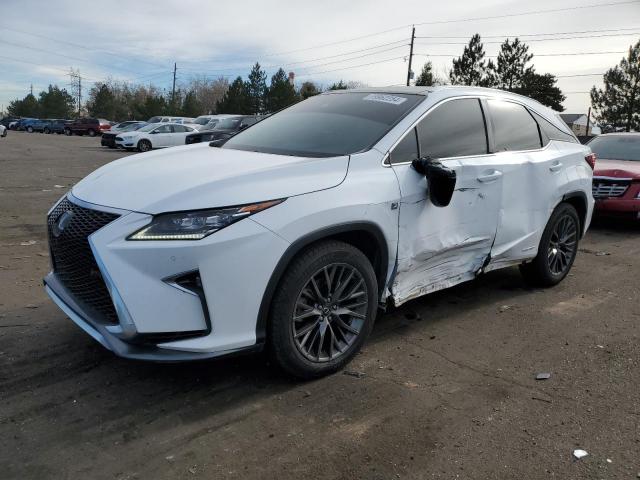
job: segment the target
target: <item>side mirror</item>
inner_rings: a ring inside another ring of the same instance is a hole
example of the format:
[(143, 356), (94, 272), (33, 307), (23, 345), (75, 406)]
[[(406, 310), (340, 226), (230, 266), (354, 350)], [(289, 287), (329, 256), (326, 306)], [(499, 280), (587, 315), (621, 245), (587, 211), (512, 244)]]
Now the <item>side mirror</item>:
[(428, 190), (430, 199), (433, 204), (438, 207), (446, 207), (450, 203), (456, 184), (456, 172), (448, 168), (441, 163), (427, 156), (413, 161), (412, 166), (417, 172), (422, 174), (426, 177), (428, 184)]
[(209, 145), (209, 146), (214, 147), (220, 147), (228, 140), (225, 138), (220, 138), (222, 139), (217, 139), (210, 142)]

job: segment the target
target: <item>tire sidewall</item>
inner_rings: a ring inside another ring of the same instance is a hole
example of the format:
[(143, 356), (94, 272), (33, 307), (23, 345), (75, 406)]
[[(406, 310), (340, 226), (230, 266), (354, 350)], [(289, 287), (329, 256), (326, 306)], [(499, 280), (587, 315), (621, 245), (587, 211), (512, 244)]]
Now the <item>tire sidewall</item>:
[[(137, 147), (140, 152), (146, 152), (152, 150), (152, 146), (150, 142), (147, 140), (144, 139), (139, 141)], [(146, 148), (142, 148), (143, 145), (148, 145), (148, 147)]]
[[(270, 344), (278, 350), (278, 356), (284, 357), (285, 362), (280, 359), (279, 363), (290, 373), (296, 376), (306, 378), (314, 378), (336, 371), (349, 362), (360, 349), (372, 330), (377, 310), (378, 288), (374, 270), (366, 256), (354, 247), (340, 242), (327, 242), (324, 249), (311, 249), (311, 257), (303, 254), (298, 259), (307, 261), (302, 265), (295, 260), (284, 275), (273, 304), (270, 326)], [(346, 351), (337, 358), (326, 362), (317, 363), (309, 360), (300, 352), (294, 341), (292, 323), (296, 301), (302, 289), (312, 276), (325, 266), (334, 263), (344, 263), (358, 270), (367, 285), (368, 307), (366, 318), (359, 335)]]
[[(580, 219), (574, 207), (566, 203), (562, 203), (553, 213), (544, 232), (541, 240), (539, 253), (544, 259), (541, 265), (544, 275), (549, 278), (550, 282), (556, 284), (563, 280), (571, 270), (577, 254), (581, 228)], [(561, 274), (555, 274), (551, 272), (547, 258), (550, 240), (554, 230), (559, 221), (567, 215), (572, 217), (576, 226), (576, 244), (571, 258), (566, 269)]]

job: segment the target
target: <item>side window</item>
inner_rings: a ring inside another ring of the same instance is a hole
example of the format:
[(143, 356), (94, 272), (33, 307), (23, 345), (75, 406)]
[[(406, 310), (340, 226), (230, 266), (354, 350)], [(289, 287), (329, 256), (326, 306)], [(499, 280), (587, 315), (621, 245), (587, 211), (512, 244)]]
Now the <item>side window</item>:
[(183, 133), (188, 131), (190, 130), (186, 127), (182, 125), (173, 125), (173, 129), (174, 133)]
[(391, 153), (390, 152), (388, 163), (395, 164), (409, 162), (411, 162), (415, 159), (419, 158), (416, 131), (414, 127), (395, 147)]
[(448, 101), (438, 106), (423, 119), (417, 126), (417, 131), (420, 155), (440, 158), (475, 155), (488, 154), (488, 145), (484, 117), (479, 99), (469, 98)]
[(162, 125), (164, 126), (160, 126), (155, 129), (154, 132), (158, 134), (163, 133), (171, 133), (172, 131), (171, 126), (169, 125)]
[(511, 102), (496, 100), (488, 100), (489, 109), (494, 127), (495, 141), (495, 147), (496, 151), (513, 151), (539, 149), (542, 145), (537, 123), (529, 112), (524, 106)]
[[(536, 113), (531, 111), (531, 113), (537, 122), (540, 127), (543, 138), (546, 137), (550, 140), (566, 141), (567, 142), (578, 143), (575, 137), (563, 131), (550, 122), (540, 115)], [(548, 141), (545, 141), (544, 144), (548, 143)]]

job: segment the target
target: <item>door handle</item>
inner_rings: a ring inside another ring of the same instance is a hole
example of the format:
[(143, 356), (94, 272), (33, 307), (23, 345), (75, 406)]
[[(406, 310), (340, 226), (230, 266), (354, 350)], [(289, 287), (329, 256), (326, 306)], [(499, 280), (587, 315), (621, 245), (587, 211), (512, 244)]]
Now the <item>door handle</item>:
[(563, 166), (562, 162), (557, 162), (550, 166), (549, 169), (552, 172), (558, 172)]
[(491, 173), (484, 175), (478, 176), (477, 179), (479, 182), (486, 183), (494, 181), (498, 179), (502, 176), (502, 172), (497, 170), (493, 170)]

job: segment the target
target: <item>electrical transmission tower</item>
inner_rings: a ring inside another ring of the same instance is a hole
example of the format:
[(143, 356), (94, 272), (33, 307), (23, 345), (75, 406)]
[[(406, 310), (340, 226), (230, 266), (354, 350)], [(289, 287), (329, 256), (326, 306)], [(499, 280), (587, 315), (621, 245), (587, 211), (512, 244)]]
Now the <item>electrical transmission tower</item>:
[(69, 72), (70, 80), (70, 84), (71, 93), (76, 102), (78, 115), (79, 117), (81, 113), (82, 101), (82, 84), (81, 82), (82, 78), (79, 69), (75, 71), (72, 67)]

